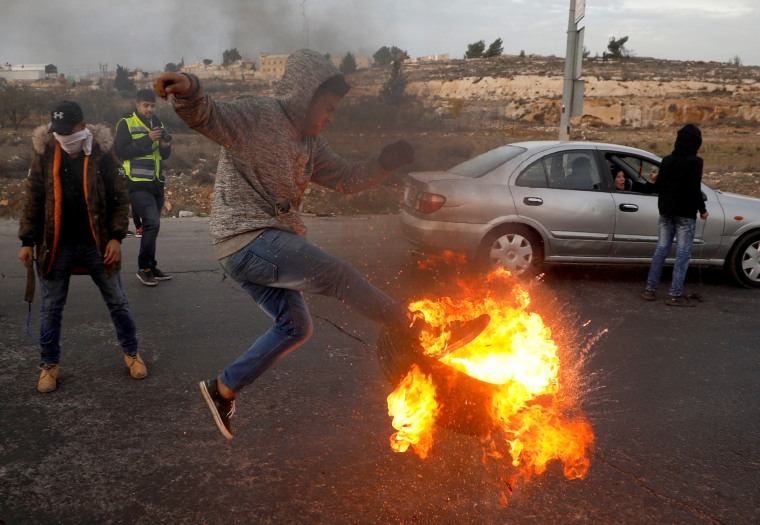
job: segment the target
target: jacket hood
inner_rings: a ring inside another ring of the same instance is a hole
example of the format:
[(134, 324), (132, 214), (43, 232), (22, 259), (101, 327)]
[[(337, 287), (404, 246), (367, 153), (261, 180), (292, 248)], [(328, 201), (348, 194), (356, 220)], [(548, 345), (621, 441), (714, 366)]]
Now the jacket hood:
[(301, 127), (305, 120), (306, 112), (315, 92), (326, 81), (335, 76), (343, 76), (331, 61), (318, 52), (307, 49), (301, 49), (291, 54), (287, 59), (283, 76), (277, 86), (274, 97), (281, 105), (291, 121), (297, 128)]
[(673, 155), (680, 156), (687, 156), (696, 155), (702, 143), (702, 134), (700, 129), (696, 124), (689, 123), (684, 126), (678, 131), (673, 152)]
[[(110, 128), (102, 124), (86, 124), (93, 136), (93, 143), (98, 145), (103, 152), (109, 152), (113, 146), (114, 140), (113, 134)], [(52, 133), (48, 133), (49, 124), (45, 124), (34, 129), (32, 133), (32, 147), (37, 154), (41, 154), (45, 152), (45, 147), (49, 144), (55, 144), (55, 138)]]

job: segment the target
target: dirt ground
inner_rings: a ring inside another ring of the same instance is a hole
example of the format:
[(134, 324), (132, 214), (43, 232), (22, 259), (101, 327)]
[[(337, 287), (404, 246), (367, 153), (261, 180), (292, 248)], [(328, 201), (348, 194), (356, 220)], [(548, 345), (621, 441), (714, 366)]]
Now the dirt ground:
[[(360, 160), (376, 154), (382, 145), (404, 138), (416, 147), (416, 160), (414, 164), (397, 172), (381, 187), (353, 196), (345, 196), (317, 186), (309, 188), (303, 211), (317, 215), (341, 215), (361, 213), (393, 213), (399, 209), (405, 176), (408, 172), (446, 169), (478, 154), (503, 144), (525, 140), (556, 139), (556, 127), (516, 122), (500, 131), (406, 131), (402, 129), (356, 131), (338, 129), (328, 133), (327, 137), (335, 151), (349, 160)], [(716, 189), (760, 198), (760, 130), (756, 127), (716, 127), (704, 126), (704, 145), (700, 153), (705, 160), (704, 182)], [(181, 210), (200, 215), (209, 215), (213, 196), (213, 182), (218, 156), (218, 147), (196, 134), (178, 134), (175, 139), (175, 152), (168, 164), (166, 216), (177, 216)], [(5, 167), (0, 178), (0, 217), (19, 217), (28, 154), (22, 132), (11, 137), (5, 130), (6, 136), (0, 145), (0, 160)], [(625, 144), (647, 150), (663, 156), (670, 152), (676, 129), (629, 129), (600, 126), (579, 125), (572, 130), (572, 139)]]

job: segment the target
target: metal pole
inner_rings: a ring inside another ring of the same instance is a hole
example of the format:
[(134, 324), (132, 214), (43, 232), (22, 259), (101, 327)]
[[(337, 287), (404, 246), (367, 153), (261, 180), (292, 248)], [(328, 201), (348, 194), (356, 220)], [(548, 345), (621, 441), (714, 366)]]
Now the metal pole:
[(575, 0), (570, 0), (567, 36), (567, 42), (564, 73), (564, 79), (561, 116), (560, 118), (559, 137), (559, 141), (567, 141), (570, 137), (570, 120), (572, 107), (574, 79), (577, 40), (577, 24), (575, 21)]

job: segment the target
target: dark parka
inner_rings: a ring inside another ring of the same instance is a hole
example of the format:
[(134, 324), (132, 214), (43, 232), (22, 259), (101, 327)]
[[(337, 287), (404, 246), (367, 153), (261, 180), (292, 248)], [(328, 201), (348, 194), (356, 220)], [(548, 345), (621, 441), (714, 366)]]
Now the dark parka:
[[(48, 133), (48, 124), (35, 129), (32, 134), (33, 157), (25, 186), (24, 202), (19, 229), (19, 236), (23, 246), (35, 246), (39, 274), (44, 278), (52, 266), (60, 237), (62, 194), (59, 177), (54, 177), (54, 164), (57, 150), (59, 155), (67, 155), (59, 146), (52, 133)], [(98, 251), (103, 255), (107, 244), (112, 239), (122, 241), (127, 234), (129, 203), (124, 178), (119, 171), (119, 163), (113, 152), (113, 135), (108, 127), (101, 125), (88, 125), (94, 139), (84, 178), (85, 194), (91, 228)], [(105, 267), (109, 276), (120, 270), (120, 262)]]

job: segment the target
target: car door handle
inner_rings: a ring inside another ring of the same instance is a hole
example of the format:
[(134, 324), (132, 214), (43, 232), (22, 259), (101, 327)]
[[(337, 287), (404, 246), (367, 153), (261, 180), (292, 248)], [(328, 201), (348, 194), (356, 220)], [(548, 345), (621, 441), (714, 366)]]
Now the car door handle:
[(523, 203), (528, 206), (539, 206), (543, 204), (543, 200), (541, 198), (531, 197), (526, 197), (523, 199)]
[(639, 210), (638, 206), (634, 204), (622, 203), (619, 206), (619, 210), (623, 212), (636, 212)]

